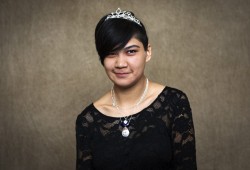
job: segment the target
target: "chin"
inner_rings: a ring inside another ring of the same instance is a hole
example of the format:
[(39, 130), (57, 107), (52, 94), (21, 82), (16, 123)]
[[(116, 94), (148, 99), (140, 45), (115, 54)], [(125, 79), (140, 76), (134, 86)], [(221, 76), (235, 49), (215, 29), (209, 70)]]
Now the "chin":
[(135, 80), (123, 79), (125, 80), (120, 80), (112, 81), (116, 87), (117, 86), (123, 88), (129, 88), (135, 85), (137, 81)]

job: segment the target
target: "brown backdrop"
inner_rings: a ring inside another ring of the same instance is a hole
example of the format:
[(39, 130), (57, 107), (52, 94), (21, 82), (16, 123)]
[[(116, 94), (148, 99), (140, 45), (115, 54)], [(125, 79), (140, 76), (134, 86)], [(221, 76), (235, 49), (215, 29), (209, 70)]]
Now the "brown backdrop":
[(196, 132), (198, 166), (200, 170), (244, 170), (249, 169), (250, 143), (249, 124), (250, 84), (250, 2), (246, 0), (159, 0), (155, 1), (143, 0), (132, 1), (112, 0), (21, 0), (0, 0), (0, 7), (0, 140), (0, 170), (69, 170), (75, 168), (75, 133), (74, 129), (76, 116), (91, 102), (103, 94), (111, 86), (99, 62), (94, 43), (94, 29), (99, 18), (110, 11), (119, 7), (132, 10), (146, 25), (153, 50), (153, 57), (146, 69), (147, 76), (152, 80), (181, 89), (188, 94), (192, 106)]

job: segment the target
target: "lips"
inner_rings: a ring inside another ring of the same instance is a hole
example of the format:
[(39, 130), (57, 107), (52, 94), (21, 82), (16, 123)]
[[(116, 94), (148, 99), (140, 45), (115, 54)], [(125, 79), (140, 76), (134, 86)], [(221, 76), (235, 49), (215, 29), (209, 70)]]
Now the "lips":
[(118, 77), (125, 77), (130, 73), (124, 72), (114, 72), (114, 74)]
[(122, 72), (115, 72), (115, 74), (128, 74), (130, 73)]

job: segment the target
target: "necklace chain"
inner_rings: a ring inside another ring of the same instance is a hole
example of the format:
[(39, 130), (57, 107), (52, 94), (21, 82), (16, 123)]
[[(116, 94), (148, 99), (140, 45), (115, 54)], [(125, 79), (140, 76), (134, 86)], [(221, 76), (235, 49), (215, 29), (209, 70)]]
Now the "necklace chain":
[(128, 110), (132, 109), (136, 107), (142, 102), (146, 95), (148, 90), (148, 83), (149, 85), (148, 80), (148, 78), (146, 78), (146, 84), (143, 92), (140, 98), (136, 104), (129, 108), (125, 108), (125, 109), (120, 108), (118, 104), (117, 105), (116, 97), (114, 89), (114, 86), (112, 86), (111, 90), (111, 94), (112, 104), (115, 108), (116, 107), (117, 110)]
[[(145, 88), (138, 102), (133, 106), (129, 108), (123, 109), (120, 108), (117, 103), (115, 95), (114, 86), (111, 88), (111, 95), (112, 103), (113, 107), (114, 107), (120, 112), (122, 110), (128, 110), (132, 109), (136, 107), (142, 102), (145, 97), (148, 90), (148, 78), (146, 78), (146, 83)], [(121, 117), (120, 116), (120, 121), (122, 128), (123, 126), (122, 132), (122, 136), (124, 137), (128, 137), (130, 133), (129, 128), (128, 129), (131, 119), (132, 119), (132, 115), (129, 116)], [(123, 119), (125, 120), (122, 120)]]

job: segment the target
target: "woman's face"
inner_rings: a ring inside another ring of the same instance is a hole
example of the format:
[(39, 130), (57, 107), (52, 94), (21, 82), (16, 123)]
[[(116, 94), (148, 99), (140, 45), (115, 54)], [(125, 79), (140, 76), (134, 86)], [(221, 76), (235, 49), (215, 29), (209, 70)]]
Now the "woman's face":
[(149, 44), (148, 49), (146, 52), (145, 50), (142, 43), (135, 38), (131, 38), (129, 42), (126, 44), (124, 48), (119, 51), (115, 52), (112, 53), (105, 57), (104, 62), (104, 67), (107, 74), (110, 79), (115, 85), (123, 87), (128, 87), (133, 85), (141, 79), (144, 75), (144, 70), (146, 62), (150, 60), (151, 56), (151, 48)]

